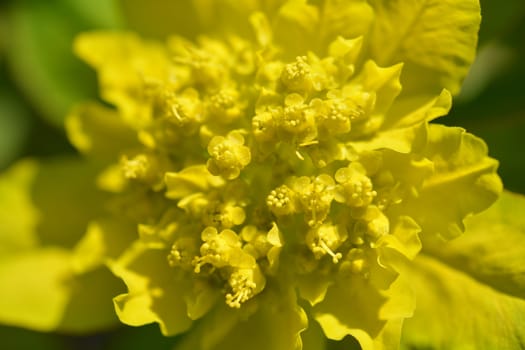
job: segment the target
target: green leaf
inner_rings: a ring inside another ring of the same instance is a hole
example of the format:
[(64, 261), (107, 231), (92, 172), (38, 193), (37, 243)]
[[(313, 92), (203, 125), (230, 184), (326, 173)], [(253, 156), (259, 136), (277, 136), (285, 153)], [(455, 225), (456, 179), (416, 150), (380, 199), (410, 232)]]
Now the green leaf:
[(65, 284), (69, 268), (68, 260), (69, 256), (68, 251), (52, 248), (43, 250), (34, 250), (0, 259), (0, 282), (3, 287), (0, 291), (0, 323), (19, 326), (44, 331), (53, 330), (60, 322), (62, 313), (68, 302), (68, 289)]
[(100, 266), (101, 264), (105, 264), (110, 267), (114, 264), (127, 247), (135, 240), (137, 233), (137, 229), (136, 224), (127, 221), (112, 219), (99, 219), (89, 222), (86, 233), (76, 245), (74, 249), (75, 253), (74, 262), (75, 269), (80, 272), (89, 271)]
[(454, 94), (458, 94), (461, 83), (474, 59), (480, 20), (479, 0), (369, 0), (376, 14), (369, 42), (370, 55), (381, 65), (386, 66), (401, 62), (405, 62), (404, 77), (402, 83), (405, 89), (412, 94), (418, 94), (420, 90), (431, 91), (438, 94), (442, 88), (446, 88)]
[(449, 266), (444, 262), (423, 255), (415, 259), (413, 268), (409, 271), (416, 294), (417, 302), (416, 312), (412, 318), (405, 320), (403, 330), (402, 341), (406, 349), (461, 349), (470, 350), (487, 349), (510, 350), (521, 349), (525, 341), (525, 300), (506, 295), (478, 282), (468, 275)]
[[(202, 349), (208, 350), (243, 349), (249, 344), (249, 349), (260, 350), (289, 350), (300, 349), (301, 339), (299, 335), (307, 326), (306, 312), (298, 306), (294, 290), (286, 287), (276, 291), (265, 291), (264, 299), (258, 304), (252, 304), (250, 308), (238, 310), (230, 308), (221, 302), (185, 337), (175, 350), (185, 350)], [(319, 333), (313, 337), (318, 337)], [(320, 339), (311, 339), (317, 341)]]
[(118, 26), (118, 20), (113, 1), (99, 0), (87, 2), (80, 0), (60, 0), (49, 3), (33, 0), (12, 1), (7, 16), (7, 24), (6, 53), (9, 65), (16, 81), (39, 111), (43, 113), (47, 120), (58, 126), (62, 126), (63, 120), (72, 103), (91, 97), (96, 96), (96, 86), (95, 75), (76, 58), (72, 55), (72, 42), (75, 35), (82, 31), (95, 28), (114, 28)]
[(39, 163), (31, 160), (20, 161), (12, 167), (0, 177), (0, 240), (3, 244), (0, 253), (16, 252), (24, 247), (34, 247), (38, 244), (49, 245), (55, 245), (68, 248), (73, 247), (84, 233), (88, 222), (95, 217), (103, 212), (103, 205), (106, 195), (95, 188), (95, 178), (99, 168), (79, 159), (63, 157), (48, 159)]
[(57, 334), (51, 333), (42, 333), (15, 327), (0, 326), (0, 337), (2, 340), (3, 347), (10, 349), (28, 349), (51, 350), (68, 350), (70, 347), (65, 338)]
[(381, 131), (376, 134), (370, 139), (366, 140), (352, 142), (351, 145), (356, 151), (367, 151), (385, 149), (393, 150), (393, 151), (405, 154), (409, 153), (416, 149), (420, 148), (425, 141), (427, 131), (426, 129), (426, 125), (422, 123), (423, 124), (389, 130)]
[(461, 271), (501, 292), (525, 299), (525, 218), (523, 214), (525, 210), (525, 196), (504, 192), (496, 204), (486, 211), (466, 220), (466, 233), (447, 244), (440, 242), (428, 242), (425, 246), (426, 253), (443, 261), (452, 267)]
[(90, 265), (88, 269), (78, 263), (83, 257), (76, 256), (86, 252), (80, 248), (72, 249), (84, 232), (88, 221), (102, 209), (103, 199), (91, 183), (94, 170), (91, 165), (78, 160), (63, 158), (40, 163), (29, 161), (20, 162), (0, 178), (0, 262), (0, 283), (7, 288), (0, 289), (0, 322), (11, 325), (42, 331), (58, 330), (73, 333), (87, 333), (113, 326), (118, 322), (110, 298), (123, 291), (122, 283), (111, 275), (102, 265), (102, 261)]
[[(330, 287), (324, 300), (313, 308), (315, 318), (323, 330), (327, 338), (339, 341), (349, 334), (357, 339), (363, 350), (396, 349), (400, 337), (402, 318), (411, 316), (414, 308), (414, 299), (412, 293), (408, 292), (406, 282), (399, 278), (384, 290), (380, 290), (368, 280), (352, 276), (348, 280), (340, 282)], [(382, 279), (383, 275), (376, 278)]]
[(505, 192), (494, 206), (483, 213), (467, 219), (465, 234), (447, 243), (433, 241), (425, 242), (424, 254), (417, 258), (409, 271), (417, 299), (417, 305), (414, 317), (405, 321), (403, 340), (407, 348), (442, 349), (521, 349), (525, 341), (525, 256), (525, 220), (522, 214), (525, 209), (525, 197)]
[(86, 273), (78, 274), (74, 271), (72, 264), (72, 252), (65, 249), (56, 247), (48, 247), (29, 250), (0, 258), (0, 284), (5, 287), (0, 290), (0, 323), (42, 331), (59, 331), (78, 334), (109, 328), (117, 324), (117, 319), (112, 306), (111, 298), (123, 290), (123, 285), (104, 268), (99, 268)]
[(268, 349), (281, 350), (297, 349), (297, 345), (300, 340), (299, 333), (306, 328), (307, 322), (305, 312), (297, 305), (293, 291), (268, 299), (260, 309), (246, 321), (240, 320), (230, 334), (228, 334), (212, 349), (239, 349), (250, 343), (250, 349), (259, 350), (264, 350)]
[(176, 335), (189, 329), (192, 324), (192, 320), (187, 314), (187, 309), (184, 297), (191, 287), (184, 276), (175, 274), (166, 262), (167, 252), (163, 250), (156, 250), (148, 249), (139, 241), (123, 254), (116, 263), (111, 265), (112, 272), (123, 280), (129, 292), (114, 297), (114, 303), (117, 314), (122, 323), (134, 326), (138, 326), (156, 322), (160, 327), (162, 333), (166, 336)]
[(124, 124), (117, 111), (94, 102), (79, 104), (69, 114), (65, 122), (66, 128), (70, 142), (81, 152), (98, 159), (104, 159), (113, 160), (118, 158), (122, 149), (130, 148), (138, 144), (136, 133)]
[(146, 2), (139, 0), (118, 0), (119, 6), (128, 27), (144, 35), (162, 38), (175, 34), (194, 39), (199, 35), (206, 34), (215, 34), (231, 31), (242, 35), (251, 32), (248, 17), (249, 13), (264, 6), (260, 0), (252, 1), (220, 0), (188, 0), (184, 1), (152, 0)]
[(68, 293), (67, 297), (68, 301), (61, 314), (60, 322), (56, 327), (57, 331), (75, 334), (84, 334), (112, 328), (119, 324), (113, 305), (112, 298), (125, 290), (124, 284), (120, 281), (106, 268), (100, 265), (91, 271), (73, 274), (67, 282)]
[(163, 38), (174, 34), (193, 39), (202, 34), (214, 36), (218, 34), (231, 33), (252, 38), (254, 33), (249, 20), (250, 14), (259, 11), (267, 17), (272, 28), (275, 42), (285, 49), (285, 54), (290, 58), (304, 54), (309, 50), (318, 51), (320, 44), (326, 45), (338, 36), (354, 38), (367, 32), (373, 19), (373, 12), (366, 0), (330, 0), (314, 3), (303, 0), (242, 1), (230, 0), (195, 0), (183, 1), (153, 0), (146, 2), (138, 0), (120, 0), (119, 3), (127, 25), (143, 35)]
[(293, 58), (296, 55), (303, 54), (314, 45), (316, 44), (317, 34), (316, 30), (319, 26), (320, 16), (320, 12), (319, 8), (303, 0), (292, 1), (285, 1), (279, 10), (274, 20), (274, 24), (273, 28), (275, 40), (279, 43), (280, 46), (287, 49), (283, 52)]
[(95, 180), (99, 170), (97, 166), (80, 159), (63, 157), (64, 158), (52, 158), (40, 163), (38, 171), (31, 188), (31, 198), (35, 207), (40, 212), (40, 218), (37, 229), (37, 233), (41, 243), (48, 245), (57, 245), (70, 248), (74, 246), (85, 233), (88, 222), (103, 213), (104, 205), (107, 195), (96, 188)]
[(355, 82), (363, 87), (364, 91), (372, 91), (376, 93), (376, 100), (374, 104), (374, 113), (383, 114), (387, 111), (402, 89), (400, 82), (400, 78), (402, 75), (403, 64), (399, 64), (384, 68), (380, 67), (373, 61), (367, 61), (364, 65), (361, 72), (358, 77), (356, 77)]
[(431, 121), (439, 117), (446, 115), (450, 111), (452, 104), (452, 98), (448, 90), (443, 89), (438, 96), (426, 96), (422, 94), (417, 96), (412, 96), (409, 98), (404, 98), (398, 101), (395, 101), (391, 108), (385, 117), (385, 121), (381, 128), (384, 130), (388, 130), (394, 128), (401, 128), (414, 125), (423, 121)]
[(175, 33), (189, 37), (194, 37), (197, 33), (199, 25), (199, 18), (192, 1), (181, 1), (153, 0), (146, 2), (138, 0), (119, 0), (117, 2), (127, 26), (147, 36), (165, 37), (170, 34)]
[(30, 195), (30, 190), (33, 180), (38, 168), (36, 162), (26, 161), (17, 164), (1, 175), (0, 182), (0, 256), (4, 256), (35, 247), (38, 242), (38, 238), (35, 232), (39, 213), (33, 205)]
[(28, 111), (18, 96), (11, 91), (12, 86), (4, 86), (8, 84), (0, 72), (0, 170), (9, 165), (13, 160), (20, 156), (23, 149), (24, 144), (27, 140), (29, 132), (30, 120), (30, 116)]
[(319, 33), (324, 43), (330, 42), (339, 36), (346, 38), (355, 38), (367, 32), (373, 20), (374, 14), (372, 9), (366, 0), (325, 0), (321, 7), (322, 17), (321, 15)]
[(273, 2), (277, 11), (273, 11), (262, 0), (259, 9), (265, 11), (271, 21), (274, 41), (282, 50), (281, 52), (286, 59), (292, 59), (298, 55), (303, 55), (310, 51), (318, 53), (322, 55), (326, 54), (328, 44), (332, 42), (339, 37), (353, 39), (362, 35), (368, 31), (373, 18), (373, 10), (365, 0), (328, 0), (320, 2), (315, 2), (303, 0), (282, 0)]
[(13, 253), (43, 245), (53, 245), (68, 248), (74, 246), (84, 233), (88, 222), (94, 217), (102, 212), (102, 205), (105, 198), (104, 194), (96, 190), (93, 178), (97, 172), (97, 168), (86, 162), (77, 159), (65, 157), (50, 159), (39, 163), (31, 160), (20, 161), (12, 167), (0, 177), (0, 240), (2, 244), (0, 255)]
[(445, 127), (441, 125), (431, 124), (428, 130), (428, 143), (422, 155), (434, 163), (434, 173), (424, 181), (418, 196), (406, 200), (393, 210), (399, 210), (404, 213), (409, 213), (418, 223), (422, 228), (422, 235), (438, 234), (446, 238), (456, 237), (464, 231), (463, 219), (470, 214), (479, 212), (485, 209), (495, 201), (500, 193), (502, 188), (501, 182), (496, 173), (498, 162), (488, 157), (486, 144), (480, 139), (466, 132), (460, 128)]

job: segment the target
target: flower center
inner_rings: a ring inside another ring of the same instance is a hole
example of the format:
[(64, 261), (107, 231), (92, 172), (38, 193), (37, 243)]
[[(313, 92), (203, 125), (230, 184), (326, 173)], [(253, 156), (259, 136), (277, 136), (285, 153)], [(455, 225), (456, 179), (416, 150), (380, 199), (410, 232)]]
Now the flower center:
[[(378, 259), (372, 252), (380, 238), (390, 233), (390, 223), (384, 212), (388, 207), (389, 191), (398, 184), (396, 179), (381, 187), (376, 186), (381, 153), (373, 155), (379, 159), (376, 165), (356, 154), (352, 143), (375, 130), (379, 124), (370, 124), (371, 119), (381, 121), (381, 115), (374, 113), (377, 92), (365, 85), (363, 77), (354, 76), (354, 62), (343, 62), (341, 57), (318, 58), (312, 53), (298, 57), (292, 62), (282, 62), (275, 51), (259, 50), (237, 40), (234, 48), (231, 43), (204, 39), (199, 46), (173, 40), (169, 47), (175, 56), (168, 70), (171, 75), (151, 88), (151, 108), (145, 108), (143, 99), (134, 111), (149, 111), (149, 124), (138, 127), (139, 139), (143, 146), (142, 153), (130, 158), (124, 157), (121, 163), (123, 176), (154, 198), (161, 204), (151, 205), (150, 212), (176, 211), (177, 226), (166, 230), (170, 222), (142, 226), (150, 241), (156, 233), (167, 248), (168, 265), (200, 280), (209, 279), (212, 286), (224, 288), (226, 304), (238, 309), (278, 280), (321, 270), (336, 277), (337, 273), (351, 273), (366, 277), (368, 266)], [(154, 222), (160, 214), (151, 214), (148, 220)]]

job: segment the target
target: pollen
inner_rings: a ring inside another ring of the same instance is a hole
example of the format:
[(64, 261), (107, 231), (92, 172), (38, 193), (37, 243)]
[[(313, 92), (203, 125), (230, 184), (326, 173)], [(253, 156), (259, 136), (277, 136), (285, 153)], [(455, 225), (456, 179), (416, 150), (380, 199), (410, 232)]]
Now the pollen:
[(281, 75), (281, 81), (289, 90), (294, 91), (309, 91), (313, 89), (314, 85), (314, 78), (311, 66), (308, 63), (308, 58), (305, 56), (297, 56), (294, 63), (287, 64), (284, 68)]
[(327, 95), (335, 98), (328, 99), (326, 100), (316, 99), (312, 101), (313, 108), (315, 108), (316, 112), (317, 121), (320, 127), (324, 129), (329, 135), (344, 135), (351, 131), (351, 123), (355, 118), (357, 112), (354, 107), (353, 103), (347, 99), (335, 97), (333, 91)]
[(289, 94), (285, 100), (285, 106), (279, 123), (283, 130), (290, 134), (297, 135), (303, 133), (309, 128), (313, 127), (314, 122), (306, 104), (301, 96), (297, 94)]
[(287, 215), (291, 214), (295, 212), (294, 195), (293, 191), (286, 185), (282, 185), (274, 190), (272, 190), (268, 196), (266, 201), (267, 205), (272, 212), (277, 215)]
[(350, 131), (350, 119), (353, 117), (349, 117), (346, 110), (346, 106), (339, 102), (335, 101), (330, 104), (328, 113), (325, 120), (325, 124), (329, 130), (335, 134), (346, 133)]

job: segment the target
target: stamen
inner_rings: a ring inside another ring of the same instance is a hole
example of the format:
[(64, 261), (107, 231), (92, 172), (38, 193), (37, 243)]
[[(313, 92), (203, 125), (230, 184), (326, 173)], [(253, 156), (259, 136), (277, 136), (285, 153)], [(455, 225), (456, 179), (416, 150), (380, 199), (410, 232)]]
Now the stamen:
[(226, 301), (227, 305), (233, 308), (240, 308), (242, 303), (246, 302), (248, 300), (253, 296), (255, 288), (257, 287), (256, 283), (253, 280), (253, 270), (249, 269), (245, 269), (243, 270), (239, 270), (232, 273), (228, 281), (233, 293), (226, 294)]
[(340, 185), (336, 186), (336, 191), (335, 200), (341, 203), (345, 203), (350, 206), (355, 207), (364, 207), (372, 203), (372, 202), (377, 195), (377, 191), (373, 190), (373, 185), (371, 179), (365, 175), (365, 169), (358, 163), (352, 163), (349, 167), (341, 168), (336, 172), (335, 177), (336, 181), (340, 183)]
[(283, 185), (271, 191), (266, 200), (266, 204), (273, 213), (277, 215), (287, 215), (292, 214), (295, 210), (295, 206), (294, 202), (295, 194), (287, 185)]
[(307, 56), (297, 56), (295, 62), (286, 65), (283, 70), (281, 74), (281, 81), (290, 91), (307, 92), (319, 88), (316, 78), (315, 74), (313, 73), (312, 68), (309, 64)]
[(182, 267), (191, 268), (193, 259), (194, 259), (198, 251), (198, 246), (195, 239), (192, 237), (184, 237), (176, 240), (173, 244), (171, 248), (170, 252), (168, 256), (168, 262), (170, 266), (175, 267), (175, 266)]
[(149, 166), (150, 164), (145, 154), (140, 154), (129, 160), (126, 156), (123, 156), (121, 163), (122, 163), (122, 169), (125, 177), (129, 179), (141, 179), (145, 178), (148, 174)]
[(241, 116), (243, 111), (243, 107), (238, 101), (239, 94), (236, 90), (232, 89), (221, 90), (221, 91), (210, 98), (209, 103), (208, 111), (210, 115), (210, 119), (218, 122), (222, 124), (227, 124), (237, 119)]
[(332, 260), (334, 264), (337, 264), (342, 257), (342, 254), (340, 253), (334, 253), (328, 246), (324, 241), (325, 240), (320, 239), (319, 243), (325, 252), (331, 256), (332, 256)]
[(231, 292), (225, 295), (227, 305), (233, 308), (240, 308), (242, 304), (252, 298), (263, 290), (265, 285), (266, 281), (257, 264), (254, 268), (243, 268), (234, 270), (229, 276), (228, 283), (231, 288)]
[(195, 273), (200, 273), (202, 265), (209, 264), (216, 268), (222, 268), (227, 266), (239, 268), (252, 268), (256, 265), (255, 258), (243, 250), (241, 246), (241, 239), (233, 230), (225, 229), (219, 235), (216, 227), (207, 227), (201, 234), (201, 238), (204, 242), (200, 248), (200, 252), (201, 256), (196, 256), (192, 261)]
[(329, 224), (324, 224), (319, 227), (310, 230), (306, 237), (306, 243), (314, 254), (317, 259), (321, 259), (323, 256), (328, 255), (332, 257), (332, 263), (337, 264), (342, 258), (342, 254), (335, 251), (347, 238), (345, 233), (337, 226)]
[(305, 213), (305, 220), (311, 228), (322, 223), (330, 211), (330, 206), (333, 199), (333, 194), (334, 182), (330, 175), (324, 174), (314, 178), (303, 177), (295, 179), (293, 185), (293, 190), (297, 193)]
[(207, 163), (208, 170), (214, 175), (219, 175), (224, 177), (229, 180), (237, 178), (244, 167), (250, 163), (251, 159), (251, 153), (249, 147), (244, 146), (244, 138), (239, 131), (232, 131), (226, 137), (220, 136), (216, 136), (212, 138), (208, 145), (208, 151), (211, 157)]
[(319, 144), (319, 141), (317, 140), (311, 140), (313, 141), (304, 142), (299, 144), (299, 147), (306, 147), (308, 146), (315, 145)]

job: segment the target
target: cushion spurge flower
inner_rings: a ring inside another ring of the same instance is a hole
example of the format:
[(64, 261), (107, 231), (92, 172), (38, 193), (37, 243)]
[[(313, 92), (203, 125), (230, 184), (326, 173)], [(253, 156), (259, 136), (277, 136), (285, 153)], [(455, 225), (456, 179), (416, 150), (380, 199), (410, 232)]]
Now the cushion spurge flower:
[[(103, 246), (90, 261), (101, 260), (126, 284), (128, 291), (114, 298), (117, 315), (125, 324), (138, 325), (157, 322), (165, 336), (186, 333), (179, 349), (313, 349), (326, 338), (338, 341), (350, 335), (365, 349), (393, 349), (398, 345), (402, 320), (412, 315), (415, 303), (404, 267), (417, 255), (426, 237), (453, 238), (463, 231), (462, 219), (491, 205), (501, 190), (496, 161), (488, 157), (484, 142), (461, 129), (428, 123), (446, 114), (474, 55), (479, 17), (478, 1), (338, 0), (279, 0), (190, 2), (202, 25), (193, 37), (170, 36), (163, 42), (143, 39), (132, 33), (97, 32), (80, 35), (75, 42), (75, 52), (98, 72), (102, 99), (112, 107), (91, 103), (78, 106), (66, 121), (71, 141), (82, 152), (105, 167), (96, 180), (100, 187), (112, 194), (102, 221), (113, 225), (92, 224), (82, 244)], [(136, 230), (105, 230), (132, 223)], [(221, 7), (219, 19), (203, 15)], [(185, 14), (173, 14), (182, 21)]]

